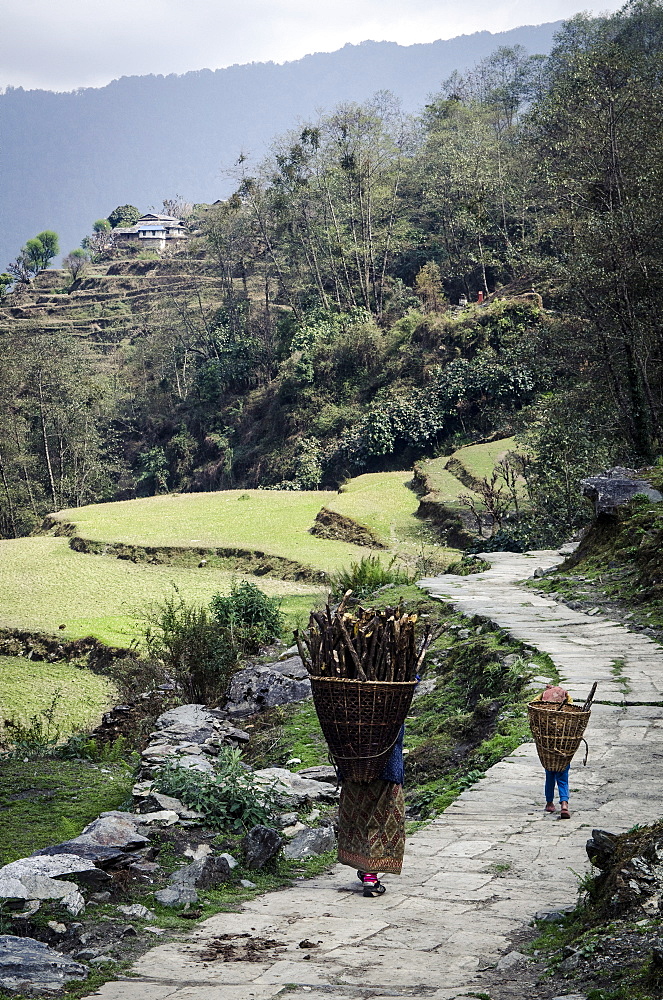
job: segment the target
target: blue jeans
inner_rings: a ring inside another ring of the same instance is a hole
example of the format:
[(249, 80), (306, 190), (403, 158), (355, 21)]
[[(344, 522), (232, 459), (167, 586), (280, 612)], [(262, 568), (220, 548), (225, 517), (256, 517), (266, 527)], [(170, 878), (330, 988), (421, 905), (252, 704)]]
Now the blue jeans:
[(569, 774), (570, 764), (563, 771), (557, 772), (546, 769), (545, 793), (546, 803), (553, 802), (555, 789), (555, 784), (557, 784), (560, 802), (569, 802)]

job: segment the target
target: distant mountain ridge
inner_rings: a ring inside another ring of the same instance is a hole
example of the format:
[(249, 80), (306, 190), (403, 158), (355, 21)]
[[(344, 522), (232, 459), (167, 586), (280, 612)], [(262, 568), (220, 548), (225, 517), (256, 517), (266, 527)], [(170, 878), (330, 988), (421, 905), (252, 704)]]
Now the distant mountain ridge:
[(296, 125), (298, 121), (345, 100), (363, 101), (379, 90), (390, 90), (401, 99), (406, 110), (416, 111), (451, 72), (469, 68), (500, 46), (521, 44), (531, 53), (548, 53), (562, 21), (492, 34), (488, 32), (408, 46), (390, 42), (365, 42), (328, 53), (317, 53), (286, 64), (252, 63), (216, 70), (193, 71), (182, 75), (124, 77), (105, 86), (64, 93), (9, 88), (0, 98), (0, 270), (4, 269), (28, 238), (47, 228), (58, 232), (63, 253), (79, 245), (95, 219), (108, 214), (117, 204), (132, 203), (143, 211), (178, 193), (193, 202), (212, 201), (229, 195), (233, 182), (223, 173), (243, 151), (258, 157), (265, 152), (274, 136)]

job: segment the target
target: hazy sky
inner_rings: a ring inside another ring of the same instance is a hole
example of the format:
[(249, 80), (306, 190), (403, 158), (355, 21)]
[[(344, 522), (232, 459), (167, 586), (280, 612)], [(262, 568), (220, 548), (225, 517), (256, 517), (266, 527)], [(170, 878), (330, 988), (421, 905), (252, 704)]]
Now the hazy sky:
[(0, 0), (0, 86), (68, 90), (84, 86), (100, 86), (122, 75), (179, 73), (202, 68), (216, 69), (237, 63), (292, 60), (314, 51), (330, 51), (368, 39), (394, 41), (406, 45), (487, 30), (495, 32), (523, 25), (557, 21), (585, 9), (595, 13), (623, 6), (616, 0), (582, 3), (575, 0), (551, 0), (544, 4), (530, 0), (383, 0), (81, 0)]

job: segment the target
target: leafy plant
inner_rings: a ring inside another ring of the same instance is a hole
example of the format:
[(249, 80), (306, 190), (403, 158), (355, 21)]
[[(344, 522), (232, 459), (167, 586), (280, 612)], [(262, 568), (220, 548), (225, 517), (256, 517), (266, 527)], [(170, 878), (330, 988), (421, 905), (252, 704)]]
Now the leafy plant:
[(257, 652), (260, 645), (275, 639), (279, 636), (283, 626), (283, 617), (279, 607), (281, 603), (279, 599), (269, 597), (254, 584), (248, 581), (232, 582), (230, 595), (215, 594), (210, 601), (210, 613), (216, 625), (229, 631), (234, 642), (240, 651), (246, 653)]
[(364, 598), (382, 586), (390, 584), (409, 584), (414, 582), (413, 575), (404, 567), (396, 565), (395, 555), (385, 567), (378, 556), (369, 555), (361, 558), (359, 562), (352, 562), (349, 568), (342, 569), (330, 576), (330, 583), (333, 595), (339, 597), (348, 590), (352, 590), (355, 597), (360, 599)]
[(187, 603), (175, 588), (175, 593), (147, 610), (147, 624), (143, 631), (144, 639), (150, 656), (161, 659), (187, 697), (196, 702), (209, 702), (220, 696), (224, 691), (228, 678), (238, 663), (239, 651), (233, 639), (232, 627), (221, 627), (207, 608)]
[(32, 716), (27, 724), (14, 719), (5, 720), (5, 726), (8, 731), (8, 748), (3, 756), (32, 759), (51, 756), (61, 737), (61, 731), (56, 719), (58, 709), (62, 696), (61, 690), (57, 689), (54, 693), (50, 704), (47, 708)]
[(158, 771), (155, 777), (155, 786), (161, 793), (175, 796), (183, 801), (188, 807), (201, 813), (208, 825), (221, 830), (238, 832), (270, 821), (276, 805), (276, 793), (274, 785), (259, 781), (242, 762), (240, 749), (222, 748), (218, 758), (217, 773), (213, 776), (192, 772), (186, 769), (173, 766), (166, 766)]

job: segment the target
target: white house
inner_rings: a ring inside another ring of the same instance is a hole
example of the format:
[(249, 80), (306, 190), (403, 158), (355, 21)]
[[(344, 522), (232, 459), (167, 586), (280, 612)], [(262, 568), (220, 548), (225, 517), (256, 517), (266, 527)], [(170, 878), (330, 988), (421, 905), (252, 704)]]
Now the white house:
[(113, 230), (113, 235), (117, 246), (131, 246), (161, 251), (168, 247), (175, 249), (183, 245), (183, 241), (189, 240), (188, 234), (182, 221), (170, 216), (149, 213), (144, 215), (132, 227), (121, 227)]

